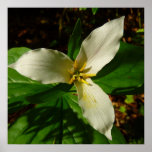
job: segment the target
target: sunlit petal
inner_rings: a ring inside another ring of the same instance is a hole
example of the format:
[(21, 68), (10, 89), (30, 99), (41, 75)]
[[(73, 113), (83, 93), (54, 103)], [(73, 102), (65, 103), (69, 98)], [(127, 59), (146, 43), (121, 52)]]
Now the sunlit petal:
[(124, 17), (121, 17), (108, 22), (107, 23), (91, 32), (91, 33), (83, 42), (79, 53), (76, 59), (80, 68), (81, 68), (84, 63), (87, 63), (86, 68), (91, 69), (87, 71), (90, 73), (96, 73), (99, 71), (108, 63), (113, 59), (119, 48), (120, 44), (120, 39), (123, 35), (124, 19)]
[(79, 100), (79, 104), (83, 111), (83, 113), (84, 117), (88, 120), (92, 127), (99, 131), (100, 133), (104, 134), (107, 138), (111, 140), (112, 139), (111, 134), (111, 130), (113, 125), (114, 119), (114, 110), (111, 102), (108, 95), (105, 93), (103, 91), (99, 86), (92, 82), (91, 78), (87, 79), (87, 80), (90, 85), (84, 83), (76, 82), (75, 83), (77, 89)]
[(59, 82), (68, 83), (70, 79), (70, 73), (67, 71), (72, 68), (73, 63), (71, 59), (63, 53), (60, 52), (56, 50), (47, 49), (41, 48), (42, 49), (31, 50), (21, 56), (17, 61), (17, 62), (9, 66), (10, 67), (16, 70), (23, 75), (35, 80), (39, 81), (44, 84), (55, 83)]

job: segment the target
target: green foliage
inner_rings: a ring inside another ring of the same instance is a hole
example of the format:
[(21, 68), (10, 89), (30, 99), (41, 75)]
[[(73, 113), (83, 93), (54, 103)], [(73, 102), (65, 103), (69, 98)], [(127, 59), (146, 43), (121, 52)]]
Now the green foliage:
[(28, 78), (21, 75), (13, 69), (9, 68), (8, 69), (8, 98), (11, 100), (18, 100), (23, 98), (24, 97), (36, 94), (40, 92), (46, 91), (47, 90), (55, 86), (53, 85), (44, 85), (36, 81), (34, 81)]
[(36, 94), (28, 97), (25, 99), (28, 99), (29, 102), (35, 104), (42, 103), (46, 103), (52, 101), (50, 102), (54, 102), (60, 97), (61, 97), (69, 91), (71, 87), (71, 85), (65, 84), (58, 84), (60, 85), (56, 85), (56, 86), (51, 88), (46, 91), (39, 93)]
[(84, 11), (88, 9), (86, 8), (79, 8), (80, 11)]
[(28, 103), (27, 101), (23, 99), (22, 101), (15, 101), (11, 100), (11, 102), (9, 99), (8, 104), (8, 114), (12, 114), (20, 110), (21, 110), (29, 105), (29, 101)]
[(21, 55), (30, 50), (29, 48), (23, 47), (19, 47), (15, 48), (12, 48), (8, 50), (8, 65), (14, 63), (16, 60), (17, 62), (17, 60)]
[(99, 8), (92, 8), (92, 12), (94, 16), (97, 12), (99, 10), (97, 9)]
[(78, 19), (75, 25), (72, 35), (71, 34), (70, 39), (68, 45), (68, 55), (73, 61), (75, 59), (80, 49), (81, 43), (81, 31), (82, 33), (81, 21), (82, 20)]
[(144, 33), (144, 28), (141, 28), (137, 30), (137, 33)]
[(144, 104), (142, 104), (144, 103), (140, 104), (139, 113), (144, 116)]
[(143, 38), (144, 33), (143, 32), (145, 31), (139, 30), (138, 29), (137, 33), (132, 36), (132, 42), (138, 45), (144, 45), (144, 36)]
[(137, 139), (136, 140), (134, 139), (129, 142), (129, 144), (144, 144), (144, 138), (141, 138)]
[[(11, 144), (67, 144), (89, 144), (93, 143), (94, 144), (125, 143), (125, 141), (118, 129), (115, 126), (112, 130), (113, 141), (108, 141), (105, 136), (101, 134), (88, 125), (87, 121), (84, 121), (81, 110), (76, 101), (73, 101), (73, 97), (71, 97), (75, 95), (66, 95), (61, 97), (60, 97), (55, 101), (50, 101), (50, 103), (42, 104), (37, 105), (36, 107), (28, 111), (23, 115), (16, 120), (13, 124), (9, 126), (8, 137), (8, 143)], [(71, 108), (71, 104), (72, 106), (72, 111)]]
[(134, 96), (132, 95), (126, 95), (125, 103), (130, 104), (134, 102)]
[[(48, 85), (42, 84), (36, 81), (32, 80), (31, 79), (24, 76), (20, 74), (15, 70), (10, 68), (8, 68), (8, 95), (9, 103), (13, 102), (14, 101), (19, 101), (24, 99), (25, 101), (25, 97), (29, 97), (30, 96), (32, 100), (33, 95), (38, 94), (41, 92), (49, 91), (54, 88), (57, 84), (50, 84)], [(15, 62), (21, 55), (30, 50), (29, 48), (21, 47), (17, 48), (14, 48), (9, 50), (8, 55), (8, 63), (11, 64)], [(59, 88), (60, 87), (56, 88), (56, 91), (57, 93), (60, 88)], [(55, 93), (54, 91), (54, 95), (56, 95)], [(31, 100), (30, 100), (31, 102), (33, 101)], [(35, 103), (37, 103), (36, 100)]]
[[(91, 8), (92, 13), (94, 16), (97, 12), (99, 8)], [(86, 8), (79, 8), (79, 11), (86, 11), (88, 9)]]
[(64, 97), (68, 103), (70, 107), (73, 111), (75, 113), (77, 113), (78, 118), (81, 119), (86, 123), (87, 123), (87, 120), (83, 117), (82, 113), (82, 109), (79, 107), (78, 103), (78, 99), (77, 94), (73, 95), (72, 93), (68, 93), (68, 94), (64, 96)]
[(125, 113), (126, 111), (126, 110), (125, 106), (120, 106), (119, 110), (120, 112)]
[(117, 54), (114, 59), (101, 70), (94, 79), (94, 80), (106, 93), (111, 94), (115, 94), (113, 95), (120, 94), (118, 95), (123, 94), (134, 94), (143, 93), (144, 91), (144, 48), (142, 47), (136, 46), (129, 44), (121, 42), (120, 44), (120, 48)]
[(126, 141), (124, 137), (117, 127), (113, 126), (112, 131), (112, 141), (109, 140), (109, 143), (112, 144), (126, 144)]

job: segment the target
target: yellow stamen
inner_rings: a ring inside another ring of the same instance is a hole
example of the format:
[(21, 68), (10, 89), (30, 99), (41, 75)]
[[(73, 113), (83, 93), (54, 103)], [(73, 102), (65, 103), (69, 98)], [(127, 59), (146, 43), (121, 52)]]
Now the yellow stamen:
[(84, 78), (88, 78), (96, 76), (96, 74), (90, 73), (89, 74), (83, 73), (78, 74)]
[(80, 69), (79, 72), (82, 72), (86, 66), (86, 61)]
[(76, 75), (72, 75), (74, 76), (70, 79), (69, 84), (72, 84), (76, 79), (76, 77), (75, 79)]
[(83, 74), (84, 79), (85, 78), (88, 78), (96, 76), (96, 74), (90, 73), (88, 74)]
[(76, 81), (78, 81), (82, 83), (84, 83), (88, 85), (92, 85), (90, 84), (86, 81), (86, 79), (91, 77), (96, 76), (96, 74), (90, 73), (87, 74), (85, 71), (86, 69), (85, 68), (86, 66), (86, 62), (84, 63), (80, 69), (79, 69), (77, 60), (75, 60), (73, 65), (73, 69), (68, 70), (68, 71), (71, 76), (70, 81), (69, 79), (69, 84), (71, 84)]
[(89, 83), (83, 79), (78, 79), (78, 81), (86, 84), (89, 85)]
[(73, 64), (75, 70), (76, 69), (78, 68), (78, 64), (76, 59), (74, 62), (74, 66)]

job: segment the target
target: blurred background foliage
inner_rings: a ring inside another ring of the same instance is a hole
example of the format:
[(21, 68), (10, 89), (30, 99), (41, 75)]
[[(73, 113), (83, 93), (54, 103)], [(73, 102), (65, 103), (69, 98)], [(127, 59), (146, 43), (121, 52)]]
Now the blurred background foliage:
[[(15, 47), (19, 47), (24, 46), (32, 49), (41, 48), (49, 48), (56, 49), (65, 53), (67, 53), (68, 42), (73, 30), (75, 24), (78, 18), (80, 18), (82, 23), (82, 37), (83, 39), (94, 29), (100, 26), (110, 20), (123, 16), (125, 16), (124, 35), (121, 41), (125, 42), (140, 46), (144, 46), (144, 8), (8, 8), (8, 49)], [(109, 95), (115, 109), (116, 116), (115, 125), (118, 127), (125, 137), (128, 143), (135, 144), (140, 144), (144, 143), (144, 94), (139, 94), (137, 95), (126, 95), (122, 96), (116, 95)], [(9, 124), (13, 123), (20, 115), (34, 107), (32, 104), (30, 105), (27, 103), (22, 106), (16, 107), (18, 105), (9, 105)]]

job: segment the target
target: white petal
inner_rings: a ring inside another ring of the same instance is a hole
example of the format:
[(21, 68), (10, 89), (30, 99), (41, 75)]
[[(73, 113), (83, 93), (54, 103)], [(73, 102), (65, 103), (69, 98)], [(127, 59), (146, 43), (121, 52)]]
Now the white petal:
[(42, 49), (31, 50), (21, 56), (17, 61), (17, 62), (9, 66), (10, 67), (17, 70), (17, 71), (23, 75), (35, 80), (39, 81), (44, 84), (55, 83), (59, 82), (68, 83), (70, 79), (70, 76), (68, 72), (68, 69), (71, 69), (73, 64), (72, 60), (67, 56), (63, 53), (60, 52), (56, 50), (47, 49), (41, 48)]
[(103, 91), (99, 86), (94, 83), (93, 83), (91, 79), (87, 79), (87, 81), (92, 85), (88, 85), (84, 83), (77, 82), (75, 83), (77, 90), (79, 98), (79, 104), (82, 109), (83, 109), (83, 113), (84, 117), (88, 120), (92, 127), (99, 131), (101, 133), (105, 135), (108, 139), (112, 140), (111, 134), (111, 130), (113, 125), (114, 119), (114, 110), (111, 102), (108, 95), (105, 93)]
[(87, 73), (96, 73), (99, 71), (108, 63), (113, 59), (119, 48), (120, 44), (120, 39), (123, 35), (123, 29), (124, 21), (124, 17), (122, 17), (108, 22), (107, 23), (91, 32), (91, 33), (83, 42), (79, 53), (77, 57), (77, 61), (78, 61), (80, 67), (86, 62), (87, 64), (85, 69), (90, 68), (90, 71)]

